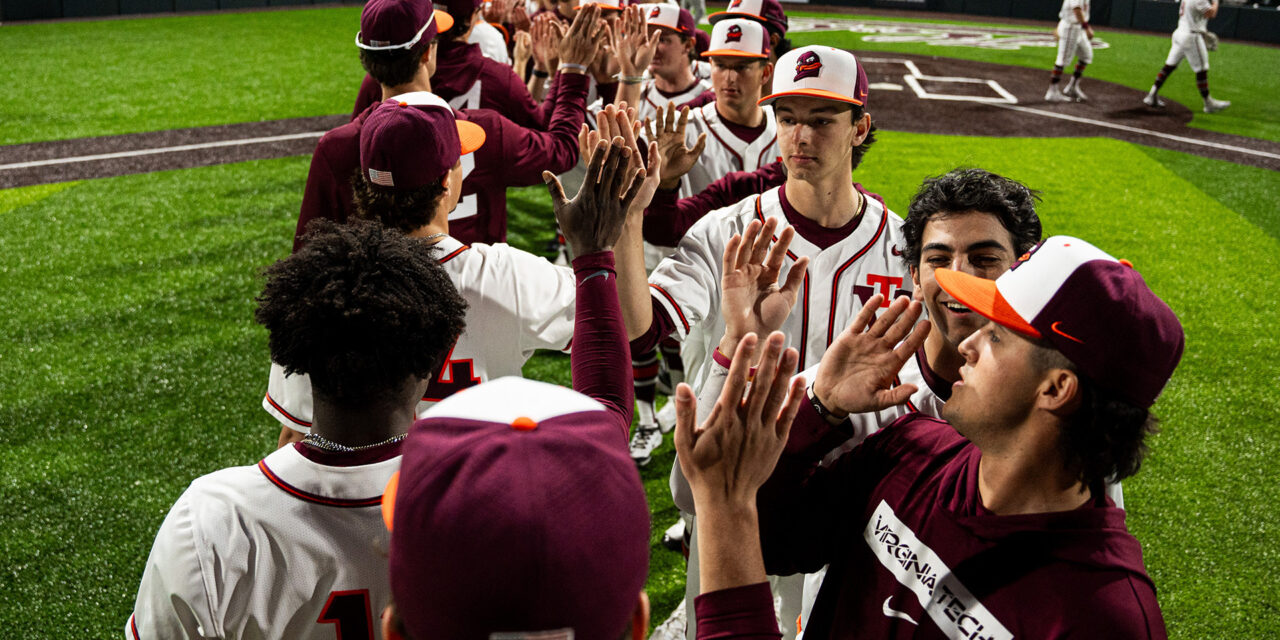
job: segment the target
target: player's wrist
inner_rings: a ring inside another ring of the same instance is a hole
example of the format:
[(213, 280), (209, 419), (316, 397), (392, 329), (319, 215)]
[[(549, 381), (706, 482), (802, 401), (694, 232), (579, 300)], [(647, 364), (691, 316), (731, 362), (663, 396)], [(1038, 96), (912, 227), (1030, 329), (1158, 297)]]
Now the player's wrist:
[(587, 65), (574, 62), (566, 62), (560, 62), (558, 69), (560, 73), (573, 73), (585, 75), (588, 71)]
[(820, 388), (816, 380), (807, 387), (807, 396), (808, 400), (818, 414), (830, 424), (836, 425), (848, 418), (849, 412), (841, 409), (831, 403), (828, 390)]

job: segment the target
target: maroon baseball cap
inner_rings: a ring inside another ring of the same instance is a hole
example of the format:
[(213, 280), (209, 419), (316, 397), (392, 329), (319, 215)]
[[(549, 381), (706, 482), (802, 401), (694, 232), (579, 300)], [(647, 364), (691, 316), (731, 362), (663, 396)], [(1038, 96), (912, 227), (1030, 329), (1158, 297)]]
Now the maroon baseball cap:
[(1081, 239), (1057, 235), (1044, 241), (1019, 258), (1009, 270), (993, 281), (946, 269), (934, 272), (940, 286), (965, 306), (999, 324), (1027, 336), (1046, 340), (1078, 367), (1083, 374), (1106, 389), (1114, 390), (1138, 407), (1150, 408), (1175, 370), (1184, 349), (1184, 333), (1176, 314), (1151, 290), (1129, 261), (1119, 260)]
[(430, 42), (440, 32), (451, 28), (454, 21), (447, 13), (435, 10), (431, 0), (369, 0), (362, 11), (361, 28), (356, 37), (356, 46), (368, 50), (378, 50), (411, 49), (421, 41)]
[(372, 185), (398, 189), (414, 189), (439, 180), (456, 164), (460, 156), (472, 152), (484, 144), (485, 131), (474, 123), (458, 120), (447, 102), (430, 92), (413, 92), (396, 96), (378, 105), (362, 125), (359, 140), (361, 171)]
[(435, 405), (412, 428), (403, 445), (401, 469), (384, 492), (383, 515), (391, 531), (389, 566), (393, 600), (409, 634), (416, 638), (487, 639), (492, 637), (617, 638), (623, 633), (636, 606), (647, 574), (650, 524), (644, 489), (624, 438), (598, 401), (570, 389), (508, 376), (464, 390)]
[(727, 18), (749, 18), (760, 22), (772, 32), (784, 37), (788, 30), (788, 19), (779, 0), (732, 0), (725, 11), (713, 13), (708, 16), (708, 20), (713, 24)]

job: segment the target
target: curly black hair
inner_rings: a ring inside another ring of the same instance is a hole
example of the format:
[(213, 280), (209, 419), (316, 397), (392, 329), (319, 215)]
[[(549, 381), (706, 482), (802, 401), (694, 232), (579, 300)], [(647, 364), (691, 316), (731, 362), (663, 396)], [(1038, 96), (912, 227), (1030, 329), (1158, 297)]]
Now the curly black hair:
[(411, 82), (417, 73), (423, 57), (428, 51), (433, 41), (421, 41), (408, 50), (401, 49), (372, 51), (360, 49), (360, 60), (363, 67), (380, 84), (391, 87), (397, 87)]
[(390, 399), (410, 376), (425, 379), (439, 371), (448, 352), (464, 328), (466, 304), (441, 266), (431, 256), (430, 245), (374, 223), (358, 222), (343, 226), (320, 218), (310, 225), (305, 247), (265, 269), (266, 282), (254, 318), (268, 330), (270, 355), (288, 374), (302, 373), (310, 375), (314, 393), (340, 406), (357, 408)]
[(926, 224), (935, 216), (972, 211), (984, 212), (996, 216), (1013, 237), (1015, 255), (1021, 255), (1041, 240), (1042, 226), (1034, 207), (1039, 200), (1039, 193), (1014, 180), (977, 168), (957, 168), (943, 175), (926, 179), (912, 200), (902, 229), (907, 243), (902, 252), (905, 263), (916, 268), (920, 264), (923, 234)]
[(1149, 450), (1145, 438), (1158, 432), (1158, 420), (1151, 412), (1124, 399), (1116, 392), (1103, 388), (1082, 373), (1062, 354), (1045, 341), (1035, 341), (1037, 348), (1033, 356), (1039, 369), (1061, 368), (1073, 371), (1080, 383), (1080, 407), (1066, 419), (1058, 443), (1069, 468), (1076, 470), (1078, 479), (1091, 488), (1097, 488), (1106, 482), (1117, 482), (1135, 474)]
[(446, 190), (443, 181), (428, 184), (418, 188), (406, 190), (386, 189), (373, 186), (363, 175), (358, 172), (351, 177), (356, 214), (359, 218), (378, 222), (384, 226), (406, 233), (410, 233), (429, 223), (434, 214), (438, 200), (443, 196)]

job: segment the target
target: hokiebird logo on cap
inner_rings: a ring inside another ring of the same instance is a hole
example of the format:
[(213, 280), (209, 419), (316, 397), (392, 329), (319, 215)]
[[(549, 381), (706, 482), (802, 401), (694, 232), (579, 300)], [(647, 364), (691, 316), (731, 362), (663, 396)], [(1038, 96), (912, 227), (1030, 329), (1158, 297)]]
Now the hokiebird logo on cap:
[(822, 63), (820, 58), (816, 52), (810, 51), (800, 56), (795, 67), (796, 73), (793, 81), (798, 81), (805, 78), (818, 77), (822, 67)]
[(731, 25), (726, 32), (726, 42), (740, 42), (743, 36), (743, 32), (740, 25)]

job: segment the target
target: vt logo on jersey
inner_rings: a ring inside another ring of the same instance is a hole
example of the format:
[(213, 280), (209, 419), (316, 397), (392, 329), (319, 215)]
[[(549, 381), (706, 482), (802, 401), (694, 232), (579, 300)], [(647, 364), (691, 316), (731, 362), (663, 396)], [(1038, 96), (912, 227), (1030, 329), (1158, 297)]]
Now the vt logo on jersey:
[(726, 42), (737, 42), (741, 41), (743, 34), (742, 28), (738, 25), (731, 25), (726, 32)]
[(822, 63), (820, 58), (816, 52), (808, 51), (797, 60), (796, 70), (796, 74), (793, 81), (798, 81), (805, 78), (818, 77), (822, 68)]
[(648, 18), (658, 18), (661, 12), (659, 7), (655, 6), (651, 11)]
[(853, 291), (864, 305), (873, 295), (878, 293), (884, 296), (881, 307), (888, 307), (893, 297), (910, 295), (910, 290), (901, 288), (905, 279), (901, 277), (894, 277), (876, 274), (866, 274), (866, 285), (854, 284)]

